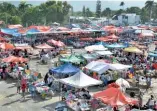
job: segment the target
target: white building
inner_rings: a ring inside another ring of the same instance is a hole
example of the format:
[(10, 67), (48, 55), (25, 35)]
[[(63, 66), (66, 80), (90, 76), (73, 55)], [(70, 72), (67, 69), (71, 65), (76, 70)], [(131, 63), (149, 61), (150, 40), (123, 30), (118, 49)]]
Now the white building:
[(136, 25), (140, 23), (141, 22), (140, 15), (137, 15), (134, 13), (130, 14), (126, 14), (116, 15), (113, 16), (111, 21), (109, 21), (113, 24), (118, 25)]

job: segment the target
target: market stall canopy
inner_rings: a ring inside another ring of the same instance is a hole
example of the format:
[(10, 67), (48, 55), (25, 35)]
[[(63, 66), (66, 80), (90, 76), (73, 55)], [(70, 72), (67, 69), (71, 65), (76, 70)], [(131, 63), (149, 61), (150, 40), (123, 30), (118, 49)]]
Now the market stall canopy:
[(127, 52), (137, 53), (142, 54), (143, 52), (139, 49), (136, 47), (127, 47), (129, 48), (125, 48), (124, 51)]
[(116, 44), (118, 43), (114, 44), (106, 45), (107, 48), (125, 48), (128, 47), (122, 44)]
[(97, 54), (103, 56), (108, 55), (112, 55), (113, 53), (109, 51), (95, 51)]
[(14, 48), (22, 50), (29, 49), (34, 49), (32, 47), (28, 45), (29, 46), (17, 46)]
[(8, 25), (8, 28), (13, 29), (23, 28), (24, 27), (20, 24), (15, 24), (17, 25)]
[(106, 43), (101, 41), (101, 42), (96, 43), (95, 45), (101, 45), (106, 46)]
[(44, 32), (50, 30), (51, 27), (49, 26), (29, 26), (29, 29), (35, 29), (41, 32)]
[(58, 43), (57, 42), (56, 40), (52, 39), (47, 41), (47, 42), (54, 44)]
[(21, 57), (10, 56), (1, 60), (4, 62), (27, 62), (29, 60)]
[(77, 57), (77, 56), (73, 54), (69, 56), (64, 58), (60, 58), (60, 61), (65, 62), (78, 63), (79, 64), (85, 60), (82, 59)]
[(12, 35), (15, 33), (18, 33), (17, 29), (11, 29), (7, 28), (3, 28), (2, 27), (1, 32), (5, 34)]
[(49, 46), (49, 45), (45, 43), (37, 46), (34, 46), (39, 49), (53, 49), (53, 47)]
[(120, 86), (121, 90), (124, 91), (125, 91), (126, 88), (130, 88), (130, 86), (129, 82), (122, 78), (118, 78), (120, 79), (117, 79), (115, 83)]
[(28, 34), (32, 34), (37, 32), (41, 32), (39, 30), (35, 29), (30, 29), (25, 33)]
[(1, 49), (6, 49), (4, 50), (13, 49), (15, 48), (13, 44), (7, 43), (2, 43), (0, 46)]
[(73, 74), (79, 72), (79, 68), (76, 67), (69, 63), (65, 63), (67, 64), (64, 64), (56, 68), (50, 69), (50, 71), (58, 74)]
[(95, 54), (82, 54), (82, 57), (86, 59), (87, 60), (93, 60), (97, 59), (98, 56)]
[(109, 64), (101, 61), (93, 61), (91, 62), (85, 66), (85, 68), (90, 70), (94, 72), (98, 72), (96, 73), (101, 74), (103, 73), (107, 70), (109, 69)]
[(63, 42), (59, 41), (57, 41), (55, 45), (59, 47), (64, 47), (65, 45)]
[(65, 27), (59, 27), (55, 30), (58, 31), (69, 31), (71, 30)]
[(93, 96), (95, 96), (93, 97), (99, 99), (104, 103), (110, 105), (114, 107), (115, 106), (122, 106), (130, 104), (136, 104), (137, 102), (137, 100), (135, 100), (126, 96), (117, 88), (110, 87), (112, 88), (109, 88), (103, 91), (95, 93)]
[(83, 88), (96, 85), (102, 84), (102, 81), (97, 80), (85, 74), (81, 71), (72, 76), (64, 79), (60, 79), (59, 81), (64, 84), (66, 84), (76, 88)]
[(107, 38), (114, 39), (118, 39), (119, 37), (114, 34), (110, 35), (105, 37)]
[(85, 47), (85, 50), (88, 51), (97, 51), (102, 50), (100, 51), (104, 50), (107, 50), (107, 48), (106, 48), (102, 45), (93, 45)]
[(131, 68), (133, 66), (127, 65), (125, 65), (117, 63), (115, 64), (109, 64), (109, 69), (114, 70), (123, 70)]
[(87, 38), (80, 38), (81, 41), (90, 41), (94, 40), (94, 39), (90, 37), (85, 37)]
[(157, 54), (155, 53), (148, 53), (148, 56), (153, 57), (157, 57)]

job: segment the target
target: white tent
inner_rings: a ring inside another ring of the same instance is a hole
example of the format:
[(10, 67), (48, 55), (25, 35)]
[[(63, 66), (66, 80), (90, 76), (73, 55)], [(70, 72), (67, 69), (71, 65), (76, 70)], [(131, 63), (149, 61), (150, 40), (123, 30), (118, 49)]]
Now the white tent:
[(88, 51), (100, 51), (107, 50), (107, 48), (106, 48), (102, 45), (93, 45), (85, 47), (85, 50)]
[(96, 53), (102, 56), (105, 55), (112, 55), (113, 53), (109, 51), (96, 51)]
[(109, 69), (109, 64), (104, 62), (98, 61), (93, 61), (91, 62), (84, 67), (90, 70), (98, 73), (98, 74), (102, 74), (103, 73), (107, 70)]
[(123, 91), (125, 91), (126, 88), (130, 88), (130, 86), (129, 82), (124, 79), (120, 78), (118, 79), (117, 79), (115, 83), (121, 87), (119, 88)]
[(127, 65), (125, 65), (117, 63), (115, 64), (111, 64), (109, 65), (109, 69), (114, 70), (124, 70), (132, 67), (133, 66)]
[(79, 72), (76, 74), (70, 77), (58, 80), (62, 83), (65, 84), (72, 86), (76, 88), (85, 88), (85, 87), (97, 85), (102, 84), (102, 81), (97, 80), (91, 77), (90, 77), (82, 72), (82, 71)]

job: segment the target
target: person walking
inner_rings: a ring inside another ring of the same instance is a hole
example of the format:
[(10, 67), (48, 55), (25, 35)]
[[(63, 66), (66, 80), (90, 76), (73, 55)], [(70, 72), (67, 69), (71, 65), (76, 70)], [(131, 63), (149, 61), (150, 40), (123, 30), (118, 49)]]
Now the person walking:
[(17, 87), (17, 93), (20, 93), (21, 85), (21, 84), (20, 80), (17, 80), (17, 85), (16, 83)]
[(25, 100), (25, 95), (26, 85), (24, 82), (21, 86), (22, 92), (22, 96)]

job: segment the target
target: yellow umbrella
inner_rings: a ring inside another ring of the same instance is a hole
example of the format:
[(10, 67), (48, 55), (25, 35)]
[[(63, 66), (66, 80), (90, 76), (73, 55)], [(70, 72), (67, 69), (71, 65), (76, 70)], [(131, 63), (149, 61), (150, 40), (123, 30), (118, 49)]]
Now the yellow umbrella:
[(136, 47), (127, 47), (129, 48), (125, 48), (124, 51), (126, 52), (139, 53), (143, 53), (141, 50)]

